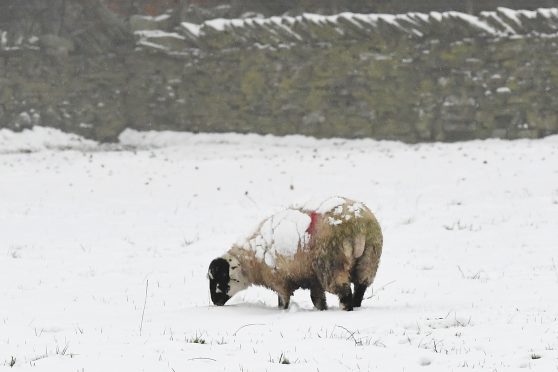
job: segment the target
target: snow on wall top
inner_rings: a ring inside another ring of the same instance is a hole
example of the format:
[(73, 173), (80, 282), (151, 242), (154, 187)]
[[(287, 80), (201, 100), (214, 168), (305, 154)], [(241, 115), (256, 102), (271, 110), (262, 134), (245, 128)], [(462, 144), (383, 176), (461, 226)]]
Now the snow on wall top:
[(477, 16), (454, 11), (423, 13), (410, 13), (397, 15), (342, 13), (335, 15), (304, 14), (296, 17), (286, 16), (265, 18), (221, 19), (208, 20), (200, 24), (182, 23), (181, 31), (191, 46), (198, 47), (218, 47), (248, 44), (259, 46), (274, 45), (283, 46), (304, 41), (313, 41), (324, 42), (342, 40), (367, 39), (378, 33), (386, 37), (403, 36), (414, 38), (439, 37), (445, 39), (457, 40), (467, 37), (508, 37), (536, 33), (546, 35), (558, 34), (558, 8), (542, 9), (531, 11), (499, 8), (495, 11), (486, 11)]
[[(361, 14), (346, 12), (335, 15), (320, 15), (307, 13), (299, 16), (277, 16), (266, 18), (214, 19), (198, 24), (183, 22), (179, 30), (181, 35), (159, 31), (134, 30), (137, 38), (137, 45), (172, 52), (180, 52), (186, 49), (197, 48), (201, 49), (210, 48), (238, 47), (244, 45), (263, 47), (271, 46), (286, 47), (294, 43), (309, 42), (325, 43), (343, 40), (358, 40), (373, 39), (376, 34), (384, 38), (405, 37), (412, 39), (437, 38), (444, 40), (458, 40), (469, 37), (514, 37), (532, 34), (558, 36), (558, 8), (544, 8), (531, 11), (499, 8), (495, 11), (487, 11), (474, 15), (454, 11), (422, 13), (410, 13), (394, 15), (386, 14)], [(22, 49), (39, 49), (37, 42), (40, 37), (32, 36), (24, 37), (0, 29), (0, 51), (12, 51)]]
[(277, 213), (265, 220), (256, 232), (251, 239), (249, 239), (240, 245), (245, 249), (254, 251), (257, 258), (271, 267), (275, 268), (278, 255), (292, 259), (299, 249), (303, 249), (308, 242), (310, 237), (306, 231), (311, 223), (310, 216), (296, 209), (288, 209)]

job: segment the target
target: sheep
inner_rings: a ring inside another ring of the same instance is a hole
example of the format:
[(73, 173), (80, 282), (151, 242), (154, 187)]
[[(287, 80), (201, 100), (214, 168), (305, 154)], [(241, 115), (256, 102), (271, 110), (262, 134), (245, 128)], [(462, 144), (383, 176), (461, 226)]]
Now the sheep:
[[(291, 296), (297, 288), (309, 289), (312, 302), (318, 310), (327, 310), (325, 291), (338, 295), (342, 309), (349, 311), (361, 306), (364, 294), (375, 278), (382, 252), (383, 238), (380, 226), (374, 215), (364, 204), (343, 197), (333, 197), (318, 203), (312, 203), (284, 210), (264, 220), (248, 238), (233, 245), (229, 251), (210, 263), (208, 274), (212, 302), (218, 306), (222, 306), (235, 294), (253, 284), (266, 287), (278, 293), (278, 308), (288, 309)], [(354, 283), (354, 294), (350, 284)]]

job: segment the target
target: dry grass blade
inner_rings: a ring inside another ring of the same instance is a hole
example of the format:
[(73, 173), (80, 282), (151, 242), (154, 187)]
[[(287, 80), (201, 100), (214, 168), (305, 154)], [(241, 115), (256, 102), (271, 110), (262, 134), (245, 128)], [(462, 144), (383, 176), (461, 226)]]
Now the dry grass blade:
[(344, 327), (345, 326), (336, 325), (335, 327), (341, 328), (342, 329), (346, 331), (349, 335), (347, 338), (347, 340), (352, 339), (354, 342), (356, 347), (362, 345), (362, 341), (358, 340), (353, 335), (359, 331), (351, 331)]
[(370, 299), (377, 295), (377, 293), (382, 291), (388, 286), (397, 281), (395, 280), (393, 280), (380, 287), (374, 292), (369, 296), (364, 299)]
[(144, 302), (141, 319), (139, 333), (141, 337), (142, 331), (144, 316), (146, 305), (148, 290), (148, 286), (149, 282), (150, 281), (146, 280), (146, 285)]
[(197, 360), (208, 360), (216, 362), (218, 361), (212, 358), (206, 357), (194, 357), (196, 358), (192, 358), (188, 359), (188, 361)]
[(233, 336), (236, 336), (238, 332), (244, 328), (251, 326), (264, 326), (265, 324), (258, 323), (255, 323), (251, 324), (246, 324), (237, 329), (233, 334)]

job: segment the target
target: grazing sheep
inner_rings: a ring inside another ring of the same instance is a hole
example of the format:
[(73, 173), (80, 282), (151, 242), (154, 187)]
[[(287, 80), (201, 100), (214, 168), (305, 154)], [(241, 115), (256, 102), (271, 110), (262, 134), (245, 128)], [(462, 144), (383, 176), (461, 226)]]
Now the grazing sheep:
[[(252, 235), (240, 243), (235, 244), (227, 253), (211, 262), (208, 273), (212, 301), (216, 305), (222, 306), (235, 294), (252, 284), (266, 287), (278, 293), (279, 307), (287, 309), (292, 295), (297, 288), (310, 289), (312, 302), (318, 310), (327, 310), (325, 291), (338, 295), (343, 310), (350, 310), (361, 305), (366, 288), (372, 284), (376, 274), (382, 250), (383, 239), (381, 229), (374, 215), (364, 204), (340, 197), (333, 197), (314, 205), (309, 204), (284, 210), (264, 220)], [(354, 283), (354, 294), (350, 284)]]

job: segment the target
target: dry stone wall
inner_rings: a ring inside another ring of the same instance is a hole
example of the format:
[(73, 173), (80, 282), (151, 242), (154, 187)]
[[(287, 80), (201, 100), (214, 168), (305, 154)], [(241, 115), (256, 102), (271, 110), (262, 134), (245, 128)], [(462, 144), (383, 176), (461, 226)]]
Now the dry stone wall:
[(13, 40), (8, 33), (0, 31), (0, 125), (20, 129), (34, 125), (50, 125), (105, 141), (113, 141), (124, 128), (216, 132), (234, 131), (279, 134), (303, 134), (321, 137), (366, 137), (403, 140), (409, 142), (462, 140), (493, 137), (508, 138), (540, 137), (558, 132), (558, 9), (542, 9), (535, 11), (514, 11), (502, 8), (475, 16), (456, 12), (411, 13), (400, 15), (363, 15), (346, 13), (330, 16), (309, 15), (253, 19), (211, 20), (199, 24), (185, 23), (171, 31), (167, 18), (135, 18), (135, 47), (84, 56), (73, 52), (66, 39), (49, 41), (42, 37)]

